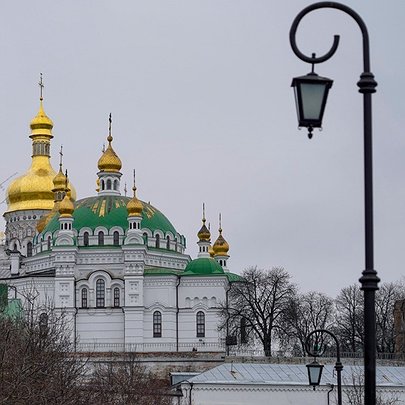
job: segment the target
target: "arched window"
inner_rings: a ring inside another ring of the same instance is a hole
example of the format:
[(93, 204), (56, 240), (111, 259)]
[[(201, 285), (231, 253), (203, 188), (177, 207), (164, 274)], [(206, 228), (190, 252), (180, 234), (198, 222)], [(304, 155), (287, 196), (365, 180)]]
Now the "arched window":
[(160, 311), (155, 311), (153, 314), (153, 336), (154, 338), (158, 337), (162, 337), (162, 316)]
[(143, 232), (143, 236), (145, 245), (148, 245), (148, 235), (146, 232), (144, 234)]
[(160, 248), (160, 235), (158, 234), (155, 235), (156, 241), (155, 246), (156, 248)]
[(103, 231), (99, 231), (98, 236), (98, 245), (100, 245), (100, 246), (104, 245), (104, 233)]
[(116, 190), (117, 192), (118, 188), (118, 180), (114, 180), (114, 190)]
[(83, 288), (81, 292), (81, 307), (84, 308), (88, 308), (88, 292), (87, 288)]
[(114, 231), (113, 236), (113, 243), (115, 246), (119, 245), (119, 233), (118, 231)]
[(32, 242), (28, 242), (27, 245), (27, 257), (31, 257), (32, 255), (33, 250), (32, 247)]
[(106, 185), (107, 189), (107, 190), (111, 190), (112, 186), (112, 184), (111, 179), (107, 179)]
[(175, 239), (175, 250), (177, 253), (178, 249), (178, 242), (176, 237)]
[(101, 180), (101, 190), (104, 190), (105, 189), (105, 185), (104, 180)]
[(169, 250), (170, 250), (170, 238), (168, 235), (166, 239), (167, 240), (166, 243), (166, 249)]
[(96, 283), (96, 306), (97, 308), (101, 308), (105, 306), (105, 281), (102, 279), (98, 279)]
[(47, 241), (47, 249), (50, 250), (51, 248), (51, 236), (48, 236)]
[(204, 312), (200, 311), (196, 313), (196, 336), (199, 337), (205, 337), (205, 316)]
[(47, 333), (48, 327), (48, 318), (49, 320), (48, 314), (44, 312), (45, 313), (41, 313), (39, 317), (39, 325), (40, 333), (43, 335)]
[(244, 317), (242, 317), (240, 321), (240, 339), (242, 344), (246, 344), (248, 342), (246, 330), (246, 318)]
[(113, 292), (114, 294), (114, 302), (113, 300), (114, 307), (120, 307), (120, 289), (117, 287), (115, 287)]
[(89, 246), (89, 234), (88, 232), (84, 232), (83, 237), (83, 245), (85, 246)]

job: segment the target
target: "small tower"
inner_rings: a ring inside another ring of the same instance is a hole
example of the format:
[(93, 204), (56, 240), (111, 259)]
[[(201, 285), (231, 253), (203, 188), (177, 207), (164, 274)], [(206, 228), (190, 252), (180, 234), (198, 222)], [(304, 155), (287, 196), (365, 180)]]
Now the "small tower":
[(221, 214), (219, 214), (219, 235), (213, 246), (214, 256), (217, 261), (222, 267), (225, 271), (229, 271), (227, 267), (227, 260), (228, 260), (230, 256), (228, 254), (229, 249), (229, 245), (222, 235), (221, 216)]
[(98, 167), (99, 171), (97, 174), (100, 181), (98, 195), (121, 195), (120, 190), (120, 179), (122, 175), (120, 172), (122, 165), (122, 163), (120, 159), (113, 149), (111, 145), (113, 138), (111, 134), (111, 129), (112, 119), (110, 113), (109, 118), (109, 134), (107, 138), (108, 143), (108, 147), (104, 151), (98, 162)]
[(129, 201), (127, 205), (128, 215), (128, 219), (129, 227), (128, 234), (134, 232), (141, 234), (141, 226), (143, 206), (142, 202), (137, 198), (136, 193), (137, 189), (135, 183), (135, 169), (133, 173), (134, 179), (133, 186), (132, 191), (133, 189), (133, 198)]
[(65, 175), (66, 179), (65, 195), (63, 199), (59, 205), (59, 222), (60, 226), (58, 236), (56, 242), (57, 245), (74, 245), (74, 238), (73, 223), (74, 219), (72, 215), (74, 211), (74, 205), (69, 196), (68, 181), (67, 170)]
[(198, 255), (199, 259), (201, 257), (209, 258), (210, 256), (209, 250), (210, 246), (210, 241), (211, 235), (209, 229), (205, 226), (206, 221), (205, 214), (205, 205), (203, 202), (203, 209), (202, 226), (197, 235), (199, 239), (197, 243), (199, 247), (199, 251)]

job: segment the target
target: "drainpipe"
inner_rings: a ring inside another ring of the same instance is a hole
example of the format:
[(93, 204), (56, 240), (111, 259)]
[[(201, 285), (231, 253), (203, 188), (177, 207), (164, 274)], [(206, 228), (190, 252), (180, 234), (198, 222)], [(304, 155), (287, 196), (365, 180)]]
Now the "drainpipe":
[(178, 303), (179, 299), (178, 292), (178, 288), (181, 280), (179, 275), (177, 276), (176, 293), (176, 352), (179, 352), (179, 307)]
[(327, 393), (327, 404), (329, 405), (330, 403), (330, 393), (332, 392), (334, 388), (334, 384), (327, 384), (330, 386), (330, 390)]

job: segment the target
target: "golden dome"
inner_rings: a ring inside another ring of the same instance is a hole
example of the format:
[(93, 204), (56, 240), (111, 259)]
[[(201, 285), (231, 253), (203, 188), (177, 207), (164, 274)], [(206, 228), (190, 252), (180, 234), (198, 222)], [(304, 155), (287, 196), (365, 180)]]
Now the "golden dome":
[(227, 256), (228, 254), (229, 249), (229, 245), (223, 237), (222, 234), (222, 230), (223, 229), (219, 228), (219, 235), (213, 246), (214, 255), (217, 256)]
[(32, 133), (31, 137), (37, 135), (44, 135), (52, 138), (52, 132), (53, 124), (52, 120), (48, 117), (44, 111), (42, 98), (41, 96), (40, 102), (40, 106), (38, 114), (31, 120), (30, 126)]
[(59, 208), (60, 217), (64, 218), (65, 217), (71, 217), (74, 211), (74, 205), (70, 198), (69, 199), (68, 192), (60, 203)]
[(205, 223), (206, 221), (204, 217), (202, 221), (203, 223), (203, 224), (197, 235), (200, 241), (202, 241), (209, 242), (211, 237), (210, 231), (209, 230), (206, 226)]
[(41, 233), (52, 219), (59, 210), (60, 201), (56, 201), (52, 209), (49, 213), (44, 214), (39, 220), (36, 225), (36, 228), (39, 233)]
[(133, 190), (134, 194), (133, 198), (129, 201), (126, 207), (127, 207), (129, 217), (142, 217), (143, 205), (140, 200), (136, 197), (136, 188), (134, 185)]
[(100, 171), (115, 172), (119, 172), (122, 166), (122, 163), (120, 159), (113, 149), (111, 145), (113, 138), (110, 134), (107, 138), (107, 139), (109, 143), (107, 148), (104, 152), (102, 156), (100, 158), (98, 162), (98, 168)]
[(61, 165), (59, 171), (57, 174), (54, 178), (53, 181), (54, 187), (54, 191), (58, 191), (60, 190), (64, 191), (66, 186), (66, 177), (62, 170)]
[(212, 246), (210, 244), (208, 248), (208, 252), (210, 255), (210, 257), (214, 257), (215, 254)]

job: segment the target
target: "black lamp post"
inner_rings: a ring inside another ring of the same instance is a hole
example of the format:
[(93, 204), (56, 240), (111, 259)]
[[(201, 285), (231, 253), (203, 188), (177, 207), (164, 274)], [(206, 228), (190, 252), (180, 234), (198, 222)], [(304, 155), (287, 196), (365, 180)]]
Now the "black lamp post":
[[(297, 57), (304, 61), (313, 65), (324, 62), (332, 57), (336, 52), (339, 42), (339, 36), (335, 35), (331, 49), (321, 57), (317, 57), (313, 53), (311, 57), (304, 54), (298, 49), (295, 38), (298, 26), (303, 17), (314, 10), (325, 8), (338, 9), (351, 16), (357, 23), (362, 33), (363, 41), (363, 72), (358, 83), (359, 91), (363, 96), (364, 147), (364, 182), (365, 192), (364, 196), (365, 212), (365, 268), (360, 279), (361, 287), (364, 293), (364, 389), (366, 405), (375, 405), (376, 401), (376, 338), (375, 315), (375, 292), (378, 288), (379, 279), (374, 268), (373, 241), (373, 192), (372, 169), (372, 95), (376, 90), (377, 84), (370, 70), (369, 41), (367, 27), (359, 15), (350, 8), (342, 4), (334, 2), (319, 2), (311, 5), (302, 10), (294, 20), (290, 30), (290, 44)], [(303, 121), (302, 126), (308, 127), (310, 135), (312, 132), (313, 124)], [(305, 83), (297, 77), (293, 82), (293, 86), (297, 87), (300, 83)], [(301, 103), (306, 103), (306, 98), (301, 96)], [(304, 110), (304, 106), (299, 106), (298, 113)], [(322, 120), (322, 106), (319, 115)], [(322, 121), (318, 121), (319, 127)]]
[[(325, 329), (317, 329), (308, 334), (305, 344), (305, 348), (308, 354), (315, 357), (319, 356), (322, 349), (318, 341), (322, 334), (326, 334), (330, 336), (334, 339), (336, 346), (336, 359), (335, 368), (337, 376), (338, 401), (338, 405), (342, 405), (342, 392), (341, 373), (343, 369), (343, 366), (340, 359), (340, 346), (338, 340), (335, 335), (331, 332)], [(315, 361), (307, 366), (309, 378), (309, 383), (315, 388), (316, 385), (319, 385), (321, 377), (322, 371), (323, 366), (319, 365), (320, 364)], [(316, 343), (313, 351), (311, 348), (311, 337), (315, 334)]]

